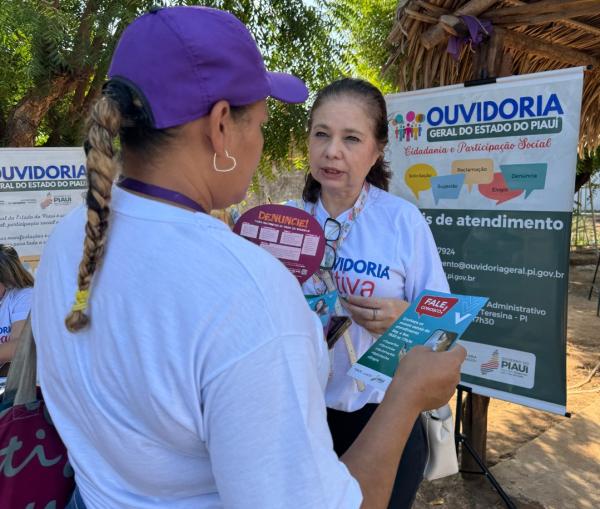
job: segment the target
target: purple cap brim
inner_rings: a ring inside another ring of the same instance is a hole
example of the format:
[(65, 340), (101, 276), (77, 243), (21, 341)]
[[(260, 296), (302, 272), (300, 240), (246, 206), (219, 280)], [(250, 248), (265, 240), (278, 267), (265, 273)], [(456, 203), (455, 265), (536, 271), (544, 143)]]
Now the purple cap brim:
[(301, 103), (307, 100), (308, 96), (308, 89), (302, 80), (290, 74), (268, 71), (267, 76), (270, 84), (271, 90), (270, 96), (278, 100), (288, 103)]

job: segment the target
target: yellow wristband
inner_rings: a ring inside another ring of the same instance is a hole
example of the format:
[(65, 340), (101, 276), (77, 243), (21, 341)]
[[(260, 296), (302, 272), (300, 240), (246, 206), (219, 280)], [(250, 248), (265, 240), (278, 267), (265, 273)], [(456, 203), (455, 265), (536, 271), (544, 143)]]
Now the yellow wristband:
[(88, 306), (89, 294), (89, 290), (80, 290), (76, 292), (75, 303), (72, 308), (72, 311), (82, 311), (86, 310)]

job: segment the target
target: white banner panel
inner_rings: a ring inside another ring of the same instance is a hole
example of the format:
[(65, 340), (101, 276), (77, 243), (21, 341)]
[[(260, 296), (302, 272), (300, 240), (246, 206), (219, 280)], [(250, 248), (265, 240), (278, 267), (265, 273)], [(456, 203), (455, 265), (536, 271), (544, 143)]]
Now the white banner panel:
[(83, 202), (87, 186), (84, 151), (80, 148), (0, 148), (0, 243), (12, 245), (23, 259), (33, 261), (40, 257), (44, 245), (55, 224), (72, 209)]
[(463, 338), (469, 354), (462, 371), (462, 382), (476, 392), (559, 413), (566, 412), (566, 330), (569, 246), (583, 79), (583, 68), (577, 68), (500, 79), (491, 84), (468, 87), (458, 85), (387, 96), (390, 141), (386, 151), (393, 173), (391, 191), (418, 205), (430, 225), (453, 293), (487, 296), (490, 300)]

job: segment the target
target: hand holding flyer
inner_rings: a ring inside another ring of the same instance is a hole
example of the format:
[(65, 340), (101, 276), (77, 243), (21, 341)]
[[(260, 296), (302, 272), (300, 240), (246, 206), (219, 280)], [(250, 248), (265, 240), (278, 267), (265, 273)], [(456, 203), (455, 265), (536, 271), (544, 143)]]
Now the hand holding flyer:
[(397, 321), (379, 338), (351, 368), (348, 373), (351, 376), (381, 390), (386, 390), (395, 372), (399, 359), (415, 345), (427, 345), (438, 351), (447, 350), (464, 332), (487, 302), (489, 298), (445, 293), (424, 290)]

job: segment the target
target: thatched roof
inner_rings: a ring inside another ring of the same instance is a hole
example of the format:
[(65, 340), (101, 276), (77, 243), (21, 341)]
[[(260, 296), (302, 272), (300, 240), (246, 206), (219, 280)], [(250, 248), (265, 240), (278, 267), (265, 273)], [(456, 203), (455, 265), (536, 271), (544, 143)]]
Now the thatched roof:
[[(523, 74), (583, 65), (592, 66), (585, 74), (582, 112), (580, 148), (596, 148), (600, 142), (600, 0), (399, 0), (394, 26), (387, 40), (392, 49), (386, 68), (398, 63), (397, 84), (401, 90), (411, 90), (460, 83), (481, 77)], [(467, 29), (458, 15), (472, 15), (483, 21), (492, 21), (493, 36), (475, 51), (469, 46), (463, 47), (458, 62), (447, 52), (448, 38), (453, 34), (464, 35)]]

